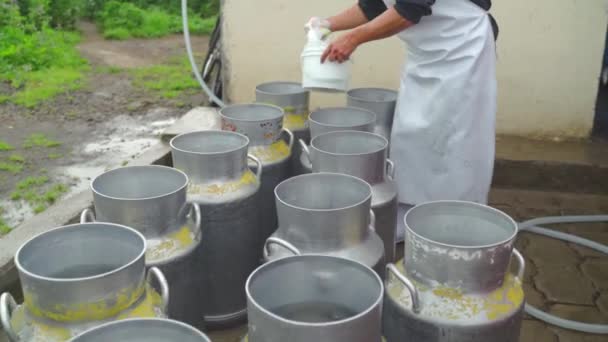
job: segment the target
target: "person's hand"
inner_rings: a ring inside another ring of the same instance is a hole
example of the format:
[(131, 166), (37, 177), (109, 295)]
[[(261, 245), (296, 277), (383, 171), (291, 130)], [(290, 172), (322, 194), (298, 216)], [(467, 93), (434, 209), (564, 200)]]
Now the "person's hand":
[(331, 43), (326, 49), (323, 54), (321, 58), (321, 63), (323, 63), (327, 60), (334, 62), (342, 63), (348, 60), (359, 44), (356, 40), (351, 32), (343, 35), (338, 38)]
[(325, 19), (318, 17), (313, 17), (309, 19), (309, 21), (305, 24), (304, 28), (307, 33), (310, 29), (323, 29), (330, 30), (330, 22), (326, 19)]

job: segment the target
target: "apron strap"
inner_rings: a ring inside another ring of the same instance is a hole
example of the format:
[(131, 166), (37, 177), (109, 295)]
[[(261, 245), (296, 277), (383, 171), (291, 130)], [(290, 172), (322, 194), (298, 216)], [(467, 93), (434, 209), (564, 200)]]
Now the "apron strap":
[(497, 22), (493, 16), (489, 13), (488, 14), (491, 24), (494, 36), (495, 41), (497, 40), (499, 32), (499, 27)]

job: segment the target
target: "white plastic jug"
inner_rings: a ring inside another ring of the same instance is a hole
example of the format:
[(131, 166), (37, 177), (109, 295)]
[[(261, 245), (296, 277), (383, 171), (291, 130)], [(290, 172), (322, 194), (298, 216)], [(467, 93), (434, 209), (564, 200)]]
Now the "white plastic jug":
[(323, 33), (319, 28), (310, 27), (307, 36), (307, 42), (301, 55), (302, 75), (302, 84), (303, 88), (313, 91), (328, 92), (344, 92), (348, 90), (351, 76), (351, 67), (352, 61), (350, 60), (341, 63), (326, 61), (321, 64), (321, 57), (329, 44), (324, 38)]

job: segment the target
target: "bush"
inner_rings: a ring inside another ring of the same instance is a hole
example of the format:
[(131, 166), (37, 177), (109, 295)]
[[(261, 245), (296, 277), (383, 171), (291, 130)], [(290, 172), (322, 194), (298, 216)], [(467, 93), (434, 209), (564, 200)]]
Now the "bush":
[[(182, 19), (180, 15), (175, 14), (171, 14), (157, 7), (152, 7), (147, 9), (143, 9), (132, 3), (126, 3), (112, 0), (105, 3), (103, 9), (98, 16), (98, 23), (103, 32), (105, 38), (110, 39), (127, 39), (132, 37), (147, 38), (160, 37), (169, 34), (182, 32)], [(215, 22), (215, 18), (203, 19), (194, 15), (189, 18), (189, 28), (192, 33), (199, 34), (210, 33), (213, 29)]]

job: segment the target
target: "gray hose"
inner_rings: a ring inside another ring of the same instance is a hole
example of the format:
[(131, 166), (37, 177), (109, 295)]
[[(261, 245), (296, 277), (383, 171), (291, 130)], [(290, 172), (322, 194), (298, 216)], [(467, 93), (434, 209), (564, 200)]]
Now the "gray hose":
[[(608, 215), (590, 215), (588, 216), (570, 216), (548, 217), (538, 218), (519, 223), (519, 230), (541, 235), (580, 245), (608, 255), (608, 246), (584, 238), (540, 227), (536, 225), (546, 224), (575, 223), (608, 222)], [(525, 312), (532, 316), (549, 324), (563, 328), (587, 333), (600, 334), (608, 334), (608, 325), (602, 324), (589, 324), (560, 318), (542, 311), (526, 303), (525, 308)]]
[(188, 17), (187, 0), (182, 0), (182, 11), (183, 31), (186, 48), (187, 52), (193, 72), (197, 80), (201, 86), (204, 92), (208, 95), (209, 99), (219, 106), (221, 107), (225, 107), (224, 102), (215, 95), (208, 87), (204, 81), (200, 73), (193, 56), (190, 37), (188, 23)]

